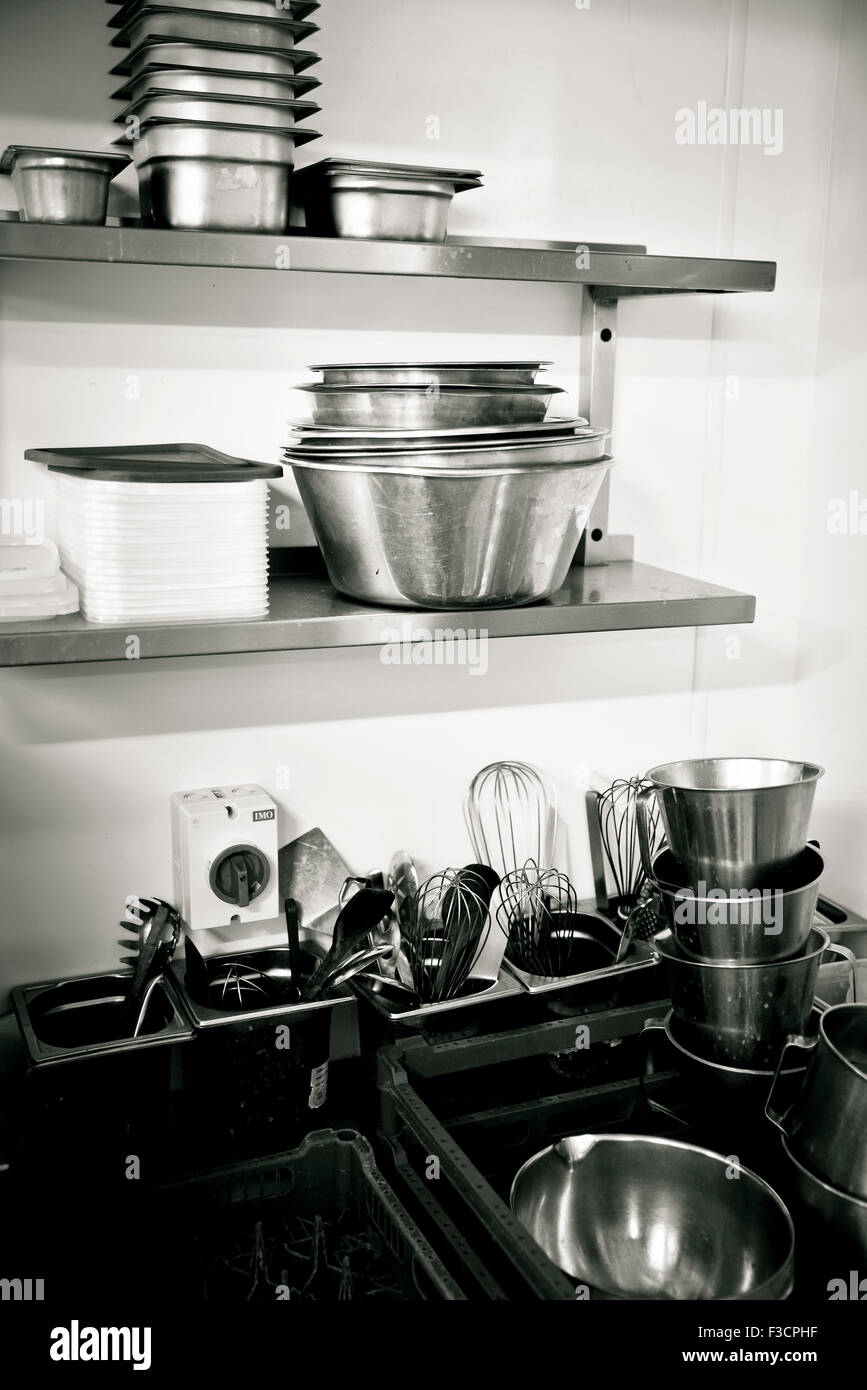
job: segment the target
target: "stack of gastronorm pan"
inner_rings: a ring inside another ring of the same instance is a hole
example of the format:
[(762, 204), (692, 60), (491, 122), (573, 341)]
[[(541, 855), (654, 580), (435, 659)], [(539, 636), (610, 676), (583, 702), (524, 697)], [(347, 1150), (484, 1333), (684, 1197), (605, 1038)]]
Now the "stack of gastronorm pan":
[(319, 55), (297, 46), (319, 29), (305, 18), (319, 7), (313, 0), (292, 0), (278, 7), (272, 0), (178, 0), (165, 4), (126, 0), (108, 23), (118, 31), (112, 45), (130, 50), (112, 71), (127, 78), (115, 96), (126, 104), (117, 119), (126, 129), (116, 145), (130, 148), (138, 173), (142, 218), (146, 225), (174, 228), (283, 233), (289, 222), (289, 180), (298, 146), (319, 137), (317, 132), (299, 124), (321, 108), (304, 97), (319, 81), (303, 75)]
[(407, 607), (448, 609), (523, 604), (547, 597), (562, 585), (610, 460), (604, 455), (608, 434), (577, 418), (545, 419), (548, 406), (561, 389), (537, 378), (547, 364), (540, 361), (503, 362), (336, 364), (315, 366), (323, 381), (300, 387), (310, 406), (310, 423), (297, 425), (284, 457), (290, 463), (335, 588), (362, 601)]

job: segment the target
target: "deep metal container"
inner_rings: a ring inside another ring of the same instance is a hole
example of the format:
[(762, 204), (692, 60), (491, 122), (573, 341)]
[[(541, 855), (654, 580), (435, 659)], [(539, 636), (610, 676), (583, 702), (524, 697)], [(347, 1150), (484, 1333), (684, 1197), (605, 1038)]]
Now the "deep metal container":
[(190, 122), (153, 120), (144, 124), (132, 147), (138, 173), (142, 220), (147, 225), (172, 228), (281, 233), (287, 228), (289, 209), (289, 178), (296, 145), (316, 137), (316, 132), (294, 127), (286, 131)]
[(294, 101), (286, 96), (275, 98), (236, 98), (226, 94), (193, 94), (162, 92), (148, 92), (132, 102), (114, 121), (119, 125), (135, 120), (143, 122), (155, 119), (178, 120), (285, 130), (321, 109), (315, 103)]
[(782, 1301), (792, 1291), (794, 1259), (794, 1227), (785, 1205), (764, 1180), (729, 1157), (671, 1139), (623, 1134), (587, 1134), (566, 1138), (531, 1158), (518, 1172), (511, 1190), (511, 1209), (550, 1258), (596, 1297), (638, 1300)]
[(231, 97), (236, 100), (273, 99), (289, 102), (297, 101), (302, 93), (320, 85), (318, 80), (300, 76), (282, 77), (235, 73), (226, 70), (149, 66), (136, 78), (130, 79), (113, 95), (113, 99), (134, 102), (145, 96), (160, 92), (176, 95), (185, 94), (204, 97), (213, 96)]
[(275, 6), (270, 19), (241, 17), (202, 10), (189, 10), (169, 5), (144, 4), (130, 12), (128, 20), (112, 40), (112, 46), (136, 49), (142, 44), (156, 37), (171, 37), (194, 44), (211, 42), (227, 48), (241, 46), (276, 47), (290, 50), (296, 41), (300, 42), (319, 31), (317, 25), (279, 17)]
[(681, 882), (685, 872), (670, 851), (664, 851), (653, 860), (654, 886), (661, 900), (674, 938), (680, 950), (695, 960), (734, 965), (758, 964), (795, 957), (805, 949), (810, 934), (824, 863), (820, 854), (809, 846), (776, 876), (774, 888), (747, 890), (726, 898), (721, 888), (714, 896), (698, 896), (689, 888), (671, 886)]
[(217, 42), (189, 42), (163, 34), (134, 47), (112, 70), (112, 75), (130, 75), (137, 77), (153, 66), (176, 66), (183, 69), (215, 69), (257, 76), (293, 77), (319, 61), (319, 55), (311, 51), (288, 47), (234, 45), (228, 48)]
[[(219, 14), (229, 14), (245, 18), (301, 20), (320, 8), (320, 0), (292, 0), (283, 7), (278, 7), (274, 0), (172, 0), (172, 8), (211, 12)], [(109, 21), (109, 28), (121, 28), (129, 15), (142, 7), (136, 0), (107, 0), (118, 9), (118, 14)]]
[(504, 386), (453, 384), (433, 389), (421, 386), (329, 386), (322, 384), (304, 384), (295, 388), (309, 396), (313, 422), (321, 425), (388, 428), (395, 431), (406, 429), (474, 428), (480, 426), (542, 422), (554, 395), (563, 393), (563, 389), (552, 385)]
[(445, 609), (526, 604), (547, 597), (562, 585), (609, 463), (455, 471), (293, 462), (293, 473), (335, 589), (363, 601), (403, 607)]
[[(825, 1011), (819, 1021), (818, 1037), (789, 1036), (768, 1098), (766, 1112), (770, 1120), (785, 1134), (791, 1153), (810, 1170), (834, 1188), (867, 1202), (867, 1004), (842, 1004)], [(802, 1090), (788, 1110), (781, 1110), (776, 1093), (779, 1073), (791, 1050), (810, 1055)]]
[(349, 161), (325, 160), (299, 171), (293, 181), (293, 195), (299, 198), (304, 208), (306, 230), (312, 235), (441, 243), (446, 239), (451, 202), (456, 193), (481, 186), (476, 172), (414, 169), (410, 166), (367, 164), (354, 165)]
[(85, 225), (105, 225), (110, 183), (130, 162), (129, 157), (121, 154), (58, 150), (49, 148), (10, 145), (0, 161), (0, 174), (10, 174), (19, 206), (20, 220), (28, 222)]
[(666, 966), (673, 1008), (684, 1026), (682, 1037), (687, 1046), (705, 1059), (729, 1066), (763, 1069), (775, 1067), (788, 1034), (804, 1032), (813, 1003), (820, 961), (826, 950), (834, 954), (841, 948), (829, 946), (827, 934), (822, 929), (812, 928), (805, 952), (797, 958), (765, 964), (733, 965), (691, 960), (682, 953), (668, 930), (653, 939)]
[(816, 784), (824, 769), (810, 763), (760, 758), (704, 758), (656, 766), (646, 774), (652, 786), (638, 797), (638, 830), (645, 873), (653, 876), (647, 820), (652, 799), (656, 798), (671, 851), (689, 876), (682, 886), (733, 889), (775, 888), (775, 878), (805, 847)]

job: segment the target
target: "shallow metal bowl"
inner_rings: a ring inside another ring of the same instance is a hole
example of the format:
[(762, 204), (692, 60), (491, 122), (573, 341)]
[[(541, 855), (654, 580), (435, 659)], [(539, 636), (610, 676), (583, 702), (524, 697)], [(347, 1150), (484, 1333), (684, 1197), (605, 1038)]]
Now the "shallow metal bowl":
[(510, 1190), (512, 1211), (551, 1259), (598, 1297), (641, 1300), (783, 1300), (790, 1294), (793, 1280), (794, 1229), (786, 1206), (766, 1182), (732, 1158), (671, 1139), (623, 1134), (589, 1135), (570, 1137), (532, 1157), (519, 1171)]
[(590, 511), (608, 467), (607, 461), (558, 465), (535, 464), (512, 468), (462, 469), (349, 465), (293, 459), (293, 473), (335, 589), (359, 600), (392, 606), (449, 609), (526, 604), (546, 597), (562, 586)]
[(322, 373), (323, 385), (428, 385), (432, 384), (517, 385), (533, 385), (541, 371), (552, 364), (548, 361), (482, 362), (471, 361), (415, 363), (405, 362), (358, 364), (312, 364), (309, 370)]
[(310, 395), (313, 421), (318, 424), (385, 427), (395, 430), (453, 427), (472, 428), (481, 426), (542, 421), (554, 395), (563, 393), (561, 387), (536, 385), (499, 387), (458, 384), (432, 388), (420, 386), (335, 386), (308, 384), (295, 388)]
[(583, 417), (566, 418), (550, 417), (543, 421), (523, 424), (480, 426), (469, 428), (460, 426), (437, 429), (402, 430), (398, 432), (372, 427), (362, 428), (305, 423), (294, 427), (296, 443), (342, 448), (359, 449), (376, 455), (384, 448), (402, 449), (419, 447), (430, 448), (498, 444), (506, 442), (535, 442), (547, 439), (579, 436), (584, 437), (594, 432)]

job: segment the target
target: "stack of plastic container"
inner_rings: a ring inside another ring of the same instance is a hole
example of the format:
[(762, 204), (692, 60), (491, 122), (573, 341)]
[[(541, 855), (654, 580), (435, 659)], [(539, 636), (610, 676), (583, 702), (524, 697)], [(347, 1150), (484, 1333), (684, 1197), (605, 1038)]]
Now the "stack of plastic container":
[(29, 450), (25, 457), (46, 464), (55, 477), (58, 505), (58, 534), (63, 567), (80, 587), (83, 616), (94, 623), (130, 623), (259, 619), (268, 611), (268, 478), (283, 476), (281, 468), (229, 457), (198, 445), (169, 445), (127, 449)]
[(14, 536), (0, 538), (0, 621), (48, 618), (77, 612), (79, 605), (78, 589), (61, 570), (58, 549), (53, 541)]

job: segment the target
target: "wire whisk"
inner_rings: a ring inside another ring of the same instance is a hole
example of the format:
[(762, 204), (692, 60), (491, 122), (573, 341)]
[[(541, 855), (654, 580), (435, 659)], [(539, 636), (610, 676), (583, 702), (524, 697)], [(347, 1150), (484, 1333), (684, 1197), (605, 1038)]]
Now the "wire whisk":
[(496, 913), (498, 925), (507, 937), (506, 958), (520, 970), (535, 976), (556, 977), (568, 974), (574, 946), (574, 919), (578, 906), (577, 895), (567, 876), (557, 870), (540, 868), (531, 860), (521, 868), (506, 875), (500, 886), (501, 900)]
[(477, 773), (471, 782), (465, 797), (464, 814), (469, 835), (478, 861), (492, 867), (503, 877), (518, 870), (529, 861), (546, 868), (553, 862), (557, 823), (556, 793), (553, 785), (545, 775), (531, 765), (519, 762), (499, 762), (488, 765)]
[(412, 901), (403, 934), (403, 947), (412, 971), (415, 991), (420, 1004), (438, 1003), (456, 997), (465, 986), (474, 962), (487, 940), (490, 928), (488, 904), (474, 887), (472, 874), (464, 870), (446, 869), (421, 883)]
[[(625, 920), (650, 889), (640, 855), (637, 824), (637, 799), (640, 792), (651, 784), (640, 776), (614, 780), (611, 786), (597, 796), (596, 809), (603, 852), (614, 883), (618, 916)], [(648, 823), (652, 859), (664, 844), (664, 834), (655, 797), (648, 808)]]

